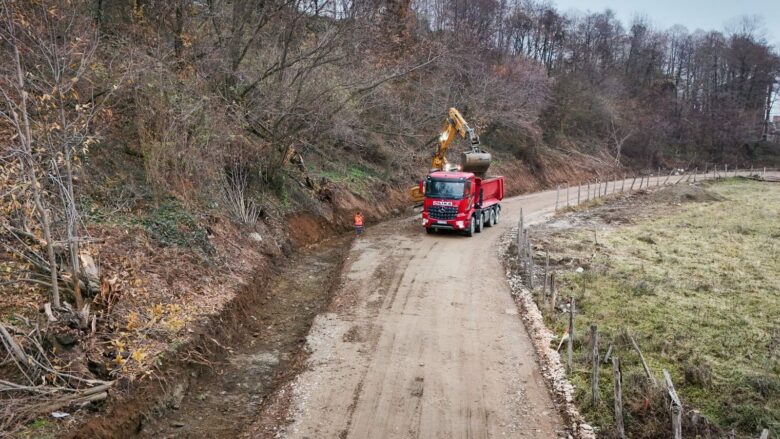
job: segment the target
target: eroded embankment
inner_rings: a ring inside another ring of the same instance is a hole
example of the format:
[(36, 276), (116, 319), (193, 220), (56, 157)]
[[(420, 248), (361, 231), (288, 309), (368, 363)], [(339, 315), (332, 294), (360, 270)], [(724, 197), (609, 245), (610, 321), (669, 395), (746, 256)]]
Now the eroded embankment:
[(301, 347), (313, 319), (328, 302), (330, 292), (338, 284), (340, 271), (350, 242), (349, 237), (340, 237), (301, 252), (288, 258), (278, 257), (271, 269), (257, 274), (236, 298), (207, 324), (193, 330), (191, 342), (172, 351), (160, 365), (158, 379), (139, 382), (125, 387), (126, 397), (115, 400), (107, 410), (84, 424), (68, 437), (74, 438), (167, 437), (229, 437), (241, 430), (275, 387), (295, 374), (302, 359)]

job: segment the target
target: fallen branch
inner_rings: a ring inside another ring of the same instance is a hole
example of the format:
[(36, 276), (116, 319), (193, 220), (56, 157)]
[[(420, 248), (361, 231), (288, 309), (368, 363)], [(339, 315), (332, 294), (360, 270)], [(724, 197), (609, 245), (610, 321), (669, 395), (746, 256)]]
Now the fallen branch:
[(6, 329), (6, 327), (0, 322), (0, 336), (2, 336), (4, 344), (8, 347), (9, 354), (10, 352), (18, 362), (25, 364), (28, 362), (28, 358), (22, 349), (15, 340)]

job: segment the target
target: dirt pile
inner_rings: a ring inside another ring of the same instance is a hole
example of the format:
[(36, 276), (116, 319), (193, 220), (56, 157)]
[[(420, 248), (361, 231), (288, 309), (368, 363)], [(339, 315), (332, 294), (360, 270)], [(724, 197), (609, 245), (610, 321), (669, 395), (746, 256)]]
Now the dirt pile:
[(649, 193), (648, 201), (653, 203), (676, 204), (691, 202), (709, 202), (724, 201), (723, 197), (708, 190), (704, 187), (696, 185), (676, 185)]

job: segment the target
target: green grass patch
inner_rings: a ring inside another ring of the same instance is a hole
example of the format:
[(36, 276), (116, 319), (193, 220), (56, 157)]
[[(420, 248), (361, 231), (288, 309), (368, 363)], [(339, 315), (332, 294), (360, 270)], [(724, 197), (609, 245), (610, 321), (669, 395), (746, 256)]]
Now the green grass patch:
[[(597, 246), (592, 231), (568, 231), (555, 236), (555, 244), (567, 254), (591, 262), (583, 274), (569, 272), (562, 275), (560, 292), (564, 295), (573, 294), (578, 302), (577, 334), (584, 336), (590, 323), (598, 325), (603, 353), (609, 343), (615, 344), (615, 354), (624, 359), (624, 377), (630, 382), (625, 391), (628, 402), (644, 398), (639, 388), (630, 386), (632, 380), (641, 381), (641, 369), (624, 331), (631, 330), (660, 382), (662, 368), (668, 369), (687, 409), (696, 408), (714, 424), (728, 430), (734, 428), (741, 437), (757, 437), (762, 428), (769, 428), (771, 438), (780, 434), (780, 185), (760, 183), (734, 179), (711, 185), (707, 189), (724, 198), (721, 202), (689, 203), (651, 220), (599, 233)], [(598, 427), (609, 429), (612, 423), (611, 387), (611, 367), (602, 369), (601, 396), (611, 401), (594, 407), (590, 403), (590, 370), (583, 359), (589, 343), (584, 339), (572, 379), (577, 389), (577, 399), (586, 417)], [(638, 422), (642, 410), (634, 408), (628, 418), (629, 437), (651, 437)], [(565, 316), (545, 316), (559, 335), (566, 327)]]
[(375, 180), (385, 180), (387, 176), (382, 174), (371, 168), (359, 165), (350, 164), (346, 166), (332, 169), (322, 170), (313, 174), (318, 177), (322, 177), (339, 184), (343, 184), (353, 192), (365, 196)]

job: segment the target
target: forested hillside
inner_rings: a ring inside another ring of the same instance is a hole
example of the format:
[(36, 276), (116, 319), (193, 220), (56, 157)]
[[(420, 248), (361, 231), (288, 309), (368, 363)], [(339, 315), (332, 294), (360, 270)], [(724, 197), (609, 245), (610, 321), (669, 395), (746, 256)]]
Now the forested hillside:
[[(493, 172), (507, 174), (507, 188), (513, 193), (649, 169), (706, 167), (714, 164), (771, 165), (780, 161), (780, 146), (768, 119), (778, 93), (780, 55), (750, 19), (728, 32), (654, 28), (649, 20), (621, 23), (610, 10), (572, 17), (536, 0), (0, 0), (0, 244), (0, 321), (13, 322), (2, 336), (11, 360), (0, 364), (21, 388), (10, 394), (1, 428), (36, 416), (42, 393), (27, 389), (45, 385), (46, 396), (83, 387), (84, 379), (149, 376), (159, 354), (177, 343), (186, 324), (220, 309), (243, 282), (269, 266), (269, 261), (344, 230), (358, 208), (370, 222), (396, 215), (411, 206), (406, 192), (426, 171), (448, 107), (457, 107), (480, 134), (485, 148), (494, 155)], [(27, 364), (24, 352), (37, 360)]]

